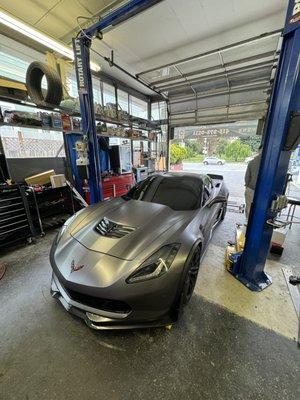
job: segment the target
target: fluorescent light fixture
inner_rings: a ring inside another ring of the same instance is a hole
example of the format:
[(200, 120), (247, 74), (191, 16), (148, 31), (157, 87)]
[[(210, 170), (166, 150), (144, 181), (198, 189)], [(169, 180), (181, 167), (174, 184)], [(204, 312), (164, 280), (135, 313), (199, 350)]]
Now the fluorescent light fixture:
[[(18, 32), (41, 44), (68, 58), (74, 61), (74, 54), (72, 49), (65, 45), (59, 42), (44, 34), (24, 23), (12, 17), (0, 10), (0, 23), (1, 23)], [(100, 66), (95, 63), (91, 61), (90, 66), (93, 71), (97, 72), (100, 70)]]

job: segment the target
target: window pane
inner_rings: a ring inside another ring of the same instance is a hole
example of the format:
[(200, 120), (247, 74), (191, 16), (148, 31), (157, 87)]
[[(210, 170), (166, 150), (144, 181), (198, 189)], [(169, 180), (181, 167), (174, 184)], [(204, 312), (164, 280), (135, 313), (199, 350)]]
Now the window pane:
[(25, 82), (26, 78), (26, 72), (31, 60), (25, 58), (23, 55), (17, 56), (10, 54), (9, 55), (9, 51), (4, 51), (0, 50), (0, 66), (1, 76), (9, 78), (21, 82)]
[(152, 103), (151, 106), (151, 117), (153, 120), (157, 120), (166, 119), (167, 117), (167, 110), (166, 103), (164, 102), (158, 102), (156, 103)]
[(101, 95), (100, 84), (100, 80), (98, 78), (92, 77), (93, 93), (94, 102), (100, 104), (101, 104)]
[(128, 95), (128, 93), (119, 89), (118, 90), (118, 102), (119, 108), (124, 111), (129, 112)]
[(115, 105), (115, 88), (109, 84), (103, 83), (103, 95), (104, 105), (106, 105), (108, 103), (114, 103)]
[(133, 96), (130, 96), (130, 114), (134, 116), (147, 119), (148, 115), (148, 107), (147, 102), (144, 101)]
[(8, 158), (32, 158), (55, 157), (65, 157), (63, 137), (62, 132), (51, 131), (40, 129), (34, 129), (19, 127), (14, 127), (2, 126), (0, 129), (0, 133), (5, 155)]
[(78, 97), (78, 93), (76, 75), (75, 70), (72, 70), (72, 71), (67, 78), (67, 88), (68, 94), (72, 97), (76, 98)]

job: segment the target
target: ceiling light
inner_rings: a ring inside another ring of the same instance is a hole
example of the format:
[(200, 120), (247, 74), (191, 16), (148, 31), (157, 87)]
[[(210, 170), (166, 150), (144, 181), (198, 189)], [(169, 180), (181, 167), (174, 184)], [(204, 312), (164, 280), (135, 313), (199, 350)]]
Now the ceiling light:
[[(72, 49), (65, 45), (59, 42), (44, 34), (24, 23), (10, 16), (2, 11), (0, 11), (0, 23), (1, 23), (18, 32), (41, 44), (70, 59), (74, 61), (74, 54)], [(91, 69), (96, 72), (100, 71), (100, 66), (95, 63), (91, 61), (90, 64)]]

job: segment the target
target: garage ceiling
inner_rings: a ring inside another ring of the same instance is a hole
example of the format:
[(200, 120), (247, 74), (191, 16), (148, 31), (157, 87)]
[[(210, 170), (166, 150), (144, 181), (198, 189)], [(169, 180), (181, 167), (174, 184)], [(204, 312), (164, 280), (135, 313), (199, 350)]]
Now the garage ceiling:
[[(169, 94), (171, 102), (172, 125), (188, 125), (258, 118), (265, 114), (268, 95), (278, 55), (278, 43), (279, 35), (268, 36), (263, 39), (185, 62), (177, 61), (207, 52), (283, 28), (287, 0), (226, 0), (165, 0), (146, 11), (105, 33), (103, 41), (94, 40), (93, 48), (104, 56), (109, 56), (113, 49), (115, 62), (134, 74), (139, 74), (142, 79)], [(0, 0), (0, 8), (58, 40), (68, 43), (78, 29), (77, 15), (92, 18), (104, 14), (125, 1), (99, 0), (30, 0), (22, 1)], [(149, 94), (149, 90), (133, 81), (114, 68), (109, 67), (99, 56), (93, 53), (92, 59), (101, 64), (104, 71)], [(166, 64), (172, 64), (168, 67), (159, 68)], [(151, 73), (142, 73), (150, 69)], [(82, 18), (82, 24), (87, 22)]]

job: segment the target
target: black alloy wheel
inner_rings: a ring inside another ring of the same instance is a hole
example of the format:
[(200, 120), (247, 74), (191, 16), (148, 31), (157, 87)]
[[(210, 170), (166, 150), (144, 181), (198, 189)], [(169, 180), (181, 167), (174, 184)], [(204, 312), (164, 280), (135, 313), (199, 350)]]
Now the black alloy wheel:
[(199, 245), (196, 250), (194, 252), (190, 261), (188, 271), (187, 271), (181, 295), (181, 304), (183, 307), (188, 304), (192, 296), (196, 283), (200, 265), (201, 253), (201, 248)]

